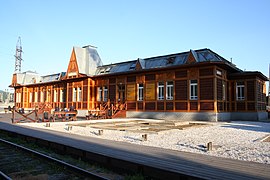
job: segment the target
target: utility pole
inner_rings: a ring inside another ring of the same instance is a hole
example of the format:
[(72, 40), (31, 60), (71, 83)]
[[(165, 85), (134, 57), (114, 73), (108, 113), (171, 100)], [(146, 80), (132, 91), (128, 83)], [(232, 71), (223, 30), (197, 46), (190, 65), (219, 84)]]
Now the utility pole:
[(21, 68), (22, 54), (21, 38), (19, 36), (16, 47), (15, 60), (15, 73), (19, 73), (21, 72)]

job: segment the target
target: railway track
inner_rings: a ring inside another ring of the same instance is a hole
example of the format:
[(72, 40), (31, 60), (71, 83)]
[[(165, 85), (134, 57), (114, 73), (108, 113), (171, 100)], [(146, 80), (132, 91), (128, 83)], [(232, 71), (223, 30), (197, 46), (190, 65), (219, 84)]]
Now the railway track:
[(108, 178), (73, 165), (58, 159), (51, 157), (47, 155), (28, 148), (22, 146), (8, 141), (0, 138), (0, 179), (45, 179), (101, 179), (106, 180)]

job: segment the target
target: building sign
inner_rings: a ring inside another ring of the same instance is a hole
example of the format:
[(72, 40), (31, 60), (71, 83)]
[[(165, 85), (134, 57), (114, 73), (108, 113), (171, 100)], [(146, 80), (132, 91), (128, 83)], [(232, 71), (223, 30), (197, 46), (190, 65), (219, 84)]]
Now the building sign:
[(155, 83), (154, 82), (152, 83), (146, 83), (146, 92), (145, 90), (146, 94), (146, 100), (155, 100)]
[(127, 84), (127, 100), (131, 101), (135, 101), (135, 84)]

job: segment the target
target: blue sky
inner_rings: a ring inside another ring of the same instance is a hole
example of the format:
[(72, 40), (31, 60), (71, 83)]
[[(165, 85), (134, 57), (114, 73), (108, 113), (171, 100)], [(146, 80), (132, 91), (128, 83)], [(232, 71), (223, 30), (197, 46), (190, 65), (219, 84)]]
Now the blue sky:
[(23, 52), (22, 71), (33, 70), (43, 75), (66, 71), (71, 52), (73, 46), (82, 46), (90, 44), (98, 47), (98, 52), (104, 64), (114, 63), (123, 61), (187, 51), (191, 49), (209, 48), (229, 60), (233, 57), (233, 61), (240, 69), (260, 71), (267, 76), (270, 62), (270, 1), (266, 0), (206, 0), (202, 1), (196, 0), (185, 1), (173, 0), (160, 1), (156, 0), (121, 0), (108, 1), (102, 0), (42, 0), (27, 0), (23, 1), (15, 0), (1, 0), (0, 13), (0, 69), (1, 73), (0, 80), (0, 89), (5, 90), (11, 82), (15, 61), (14, 57), (17, 40), (21, 36)]

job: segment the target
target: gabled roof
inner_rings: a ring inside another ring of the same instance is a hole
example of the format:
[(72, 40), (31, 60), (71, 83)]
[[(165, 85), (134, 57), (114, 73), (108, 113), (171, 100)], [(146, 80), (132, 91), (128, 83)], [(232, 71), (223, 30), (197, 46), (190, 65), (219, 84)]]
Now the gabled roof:
[(97, 51), (95, 47), (91, 46), (86, 46), (82, 48), (78, 47), (74, 47), (74, 50), (77, 62), (78, 68), (79, 73), (82, 74), (90, 75), (94, 75), (98, 66), (102, 66), (102, 62)]
[(65, 76), (65, 72), (58, 73), (49, 75), (41, 76), (37, 73), (32, 71), (25, 71), (27, 72), (17, 73), (16, 74), (16, 80), (17, 80), (16, 84), (25, 85), (33, 84), (44, 83), (50, 82), (57, 81), (61, 80), (61, 77)]
[(41, 78), (39, 74), (35, 72), (31, 71), (25, 71), (27, 72), (18, 73), (16, 74), (17, 78), (16, 76), (17, 82), (15, 83), (23, 85), (29, 84), (32, 84), (41, 80)]
[[(236, 68), (236, 66), (219, 55), (209, 49), (202, 49), (198, 50), (191, 50), (186, 52), (161, 56), (154, 57), (141, 59), (130, 61), (119, 63), (101, 66), (97, 67), (97, 71), (96, 71), (95, 75), (108, 74), (118, 73), (132, 71), (136, 69), (130, 67), (139, 62), (142, 68), (142, 70), (162, 68), (174, 66), (179, 66), (187, 64), (189, 64), (188, 60), (190, 56), (194, 59), (191, 63), (213, 62), (222, 62), (229, 66), (237, 71), (241, 71), (240, 69)], [(108, 70), (106, 72), (106, 69), (110, 69)]]
[(41, 76), (41, 80), (38, 82), (42, 83), (46, 82), (59, 81), (61, 77), (62, 73), (56, 73), (58, 74), (54, 74), (43, 76)]

